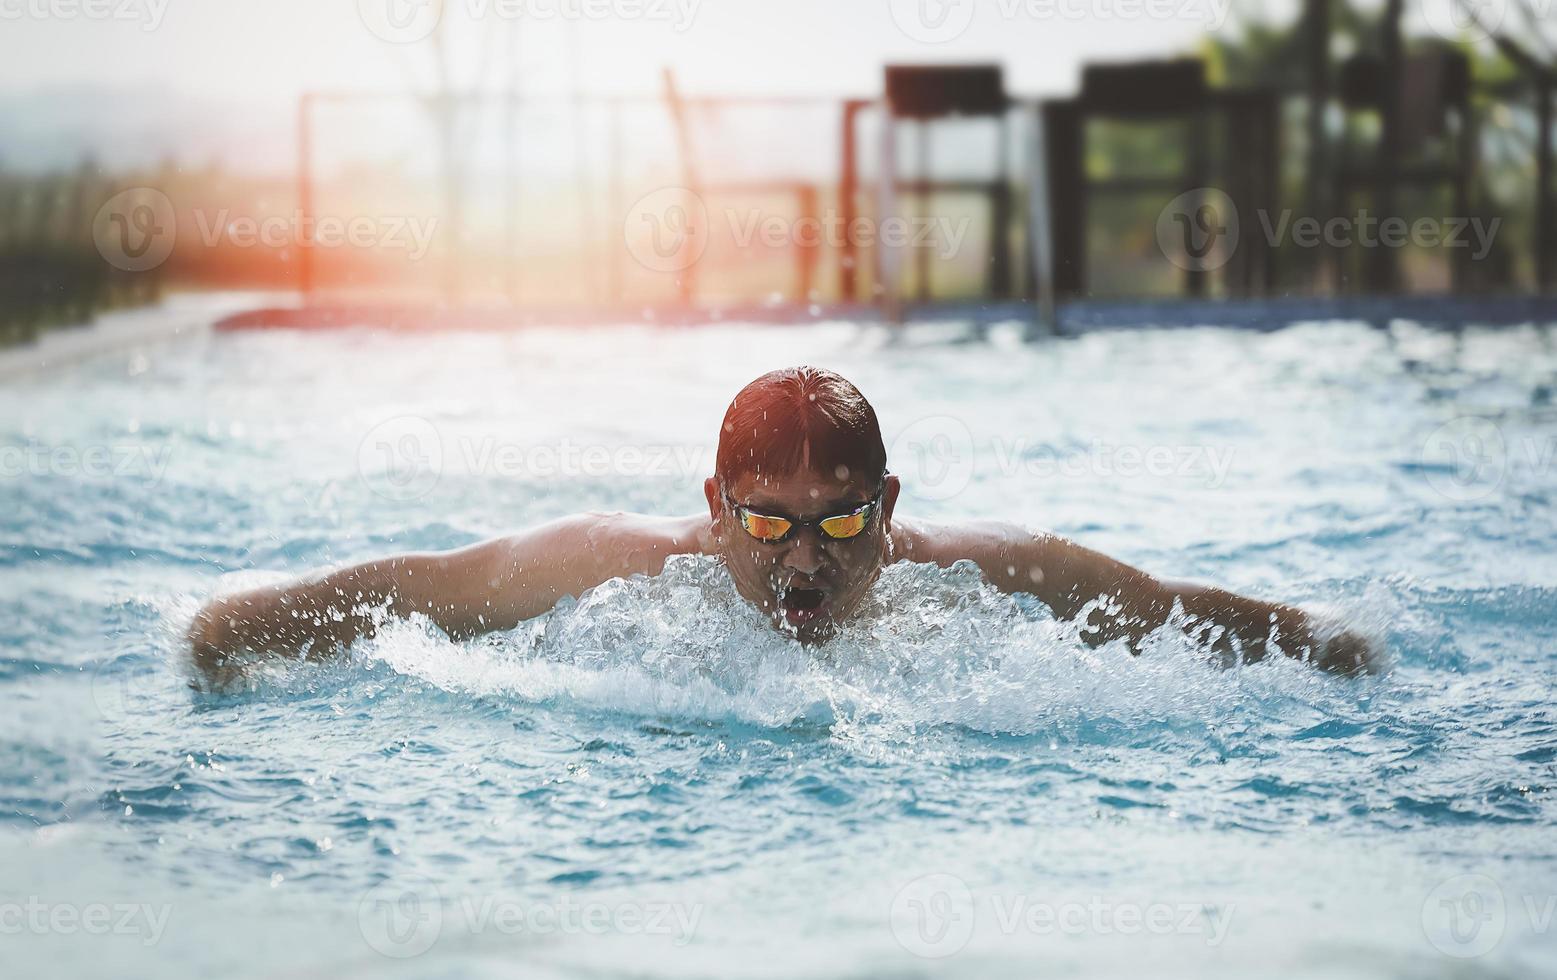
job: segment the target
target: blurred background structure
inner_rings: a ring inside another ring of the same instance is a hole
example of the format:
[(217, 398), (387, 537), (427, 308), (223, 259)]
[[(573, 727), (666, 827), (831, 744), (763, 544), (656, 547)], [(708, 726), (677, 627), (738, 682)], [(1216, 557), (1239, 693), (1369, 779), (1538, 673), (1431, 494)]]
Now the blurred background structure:
[[(0, 102), (0, 327), (9, 341), (178, 290), (248, 290), (270, 295), (229, 326), (478, 323), (910, 316), (947, 309), (1056, 327), (1066, 315), (1109, 300), (1251, 303), (1445, 296), (1534, 310), (1557, 282), (1552, 170), (1557, 21), (1555, 0), (1319, 0), (1036, 3), (884, 0), (861, 13), (795, 5), (781, 27), (755, 5), (506, 3), (373, 0), (327, 4), (328, 15), (284, 2), (251, 31), (240, 14), (139, 0), (89, 23), (80, 8), (29, 0), (6, 22), (8, 93)], [(263, 78), (236, 66), (273, 61)]]

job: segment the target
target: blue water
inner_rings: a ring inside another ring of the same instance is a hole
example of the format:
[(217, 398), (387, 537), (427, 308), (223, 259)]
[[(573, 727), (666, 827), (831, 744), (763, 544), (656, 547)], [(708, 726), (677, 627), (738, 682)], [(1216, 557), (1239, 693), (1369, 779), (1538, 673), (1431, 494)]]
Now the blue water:
[[(779, 976), (1030, 975), (1533, 976), (1557, 969), (1557, 718), (1552, 680), (1557, 663), (1557, 352), (1549, 329), (1437, 332), (1402, 324), (1306, 324), (1271, 333), (1122, 331), (1027, 347), (1010, 332), (921, 327), (897, 344), (858, 326), (398, 336), (371, 333), (207, 335), (106, 355), (11, 382), (0, 394), (0, 603), (0, 850), (0, 972), (111, 976)], [(905, 494), (898, 512), (936, 519), (999, 516), (1053, 529), (1165, 576), (1195, 578), (1324, 610), (1375, 636), (1388, 652), (1383, 673), (1362, 680), (1327, 677), (1285, 660), (1223, 671), (1181, 635), (1155, 636), (1141, 657), (1087, 645), (1036, 602), (991, 593), (970, 568), (890, 567), (863, 618), (819, 654), (792, 645), (739, 603), (717, 563), (679, 559), (658, 579), (613, 582), (513, 632), (456, 644), (418, 621), (395, 625), (330, 665), (277, 665), (224, 695), (192, 691), (177, 638), (193, 609), (213, 592), (399, 550), (453, 547), (586, 507), (683, 514), (697, 509), (724, 403), (763, 369), (800, 361), (842, 370), (875, 402)], [(106, 905), (108, 926), (87, 928), (84, 915)]]

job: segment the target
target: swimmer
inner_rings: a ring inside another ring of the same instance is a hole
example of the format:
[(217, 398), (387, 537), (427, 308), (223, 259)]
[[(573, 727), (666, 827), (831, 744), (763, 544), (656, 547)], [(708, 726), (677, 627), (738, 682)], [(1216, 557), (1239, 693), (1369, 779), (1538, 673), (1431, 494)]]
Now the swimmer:
[(1123, 638), (1130, 646), (1171, 620), (1186, 629), (1208, 627), (1213, 649), (1229, 660), (1258, 661), (1274, 648), (1335, 673), (1363, 673), (1374, 667), (1374, 652), (1365, 637), (1324, 623), (1294, 606), (1248, 598), (1217, 588), (1160, 579), (1059, 536), (994, 521), (944, 525), (901, 518), (894, 511), (902, 485), (888, 463), (875, 411), (855, 386), (832, 371), (803, 366), (764, 374), (738, 392), (723, 418), (713, 475), (703, 483), (707, 510), (685, 518), (587, 512), (455, 551), (389, 557), (216, 599), (199, 611), (188, 631), (194, 660), (208, 678), (221, 681), (254, 655), (323, 656), (373, 632), (384, 611), (397, 618), (421, 613), (454, 639), (512, 628), (614, 577), (658, 575), (673, 554), (708, 555), (723, 561), (739, 594), (765, 613), (774, 626), (806, 644), (822, 643), (859, 608), (884, 566), (904, 560), (943, 566), (970, 559), (997, 590), (1034, 595), (1064, 621), (1086, 615), (1081, 635), (1094, 646)]

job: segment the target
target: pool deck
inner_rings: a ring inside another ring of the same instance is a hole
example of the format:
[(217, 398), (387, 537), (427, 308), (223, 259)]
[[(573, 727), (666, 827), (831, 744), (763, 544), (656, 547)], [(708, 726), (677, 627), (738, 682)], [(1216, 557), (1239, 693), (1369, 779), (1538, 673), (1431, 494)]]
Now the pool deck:
[(86, 324), (49, 329), (31, 341), (0, 350), (0, 380), (42, 373), (89, 358), (116, 351), (132, 351), (207, 332), (213, 323), (269, 297), (238, 293), (176, 295), (156, 305), (104, 312)]
[[(1386, 325), (1393, 320), (1408, 320), (1440, 328), (1557, 324), (1557, 296), (1462, 297), (1399, 296), (1319, 298), (1299, 297), (1228, 300), (1088, 300), (1065, 303), (1056, 311), (1060, 335), (1077, 335), (1097, 330), (1211, 326), (1272, 331), (1294, 323), (1342, 320)], [(714, 308), (647, 308), (635, 311), (602, 308), (530, 309), (320, 303), (308, 306), (274, 306), (247, 310), (220, 319), (213, 325), (219, 330), (294, 329), (333, 329), (370, 326), (400, 331), (503, 330), (532, 326), (615, 326), (627, 324), (685, 327), (734, 323), (793, 325), (831, 321), (885, 323), (881, 307), (863, 303), (734, 305)], [(906, 322), (963, 322), (979, 328), (1001, 323), (1024, 324), (1039, 336), (1034, 307), (1030, 303), (969, 301), (908, 306), (903, 313)]]
[[(821, 322), (887, 323), (880, 307), (863, 303), (734, 305), (717, 308), (648, 308), (631, 311), (604, 308), (532, 309), (501, 307), (446, 308), (430, 305), (321, 303), (299, 306), (290, 294), (217, 293), (177, 295), (157, 306), (104, 314), (89, 324), (49, 331), (35, 341), (0, 351), (0, 379), (36, 373), (111, 351), (136, 349), (209, 331), (324, 330), (370, 327), (401, 332), (464, 330), (498, 331), (551, 326), (594, 328), (649, 325), (687, 327), (739, 323), (792, 326)], [(1494, 297), (1403, 296), (1322, 298), (1288, 297), (1258, 300), (1083, 300), (1062, 305), (1057, 312), (1060, 336), (1074, 336), (1102, 330), (1219, 327), (1268, 331), (1303, 322), (1352, 321), (1383, 327), (1397, 319), (1444, 329), (1557, 324), (1557, 297), (1514, 296)], [(1033, 304), (1018, 302), (948, 302), (906, 307), (903, 319), (909, 323), (963, 325), (977, 332), (996, 325), (1014, 324), (1036, 339), (1047, 334), (1037, 323)]]

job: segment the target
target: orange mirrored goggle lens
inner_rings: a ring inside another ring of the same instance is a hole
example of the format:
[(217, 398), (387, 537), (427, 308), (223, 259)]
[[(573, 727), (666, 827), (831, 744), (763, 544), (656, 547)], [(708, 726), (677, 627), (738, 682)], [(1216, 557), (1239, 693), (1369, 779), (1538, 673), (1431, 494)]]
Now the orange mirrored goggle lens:
[(775, 542), (784, 538), (794, 526), (788, 519), (766, 516), (742, 510), (740, 514), (743, 525), (748, 534), (757, 539), (767, 542)]
[(819, 525), (823, 533), (833, 539), (848, 539), (856, 536), (865, 530), (871, 508), (867, 506), (853, 513), (825, 519)]
[[(758, 514), (743, 509), (739, 511), (743, 525), (748, 534), (759, 540), (770, 543), (782, 540), (792, 531), (794, 524), (788, 519)], [(854, 512), (824, 519), (818, 525), (822, 533), (830, 538), (840, 540), (854, 538), (866, 529), (871, 510), (871, 505), (867, 505)]]

